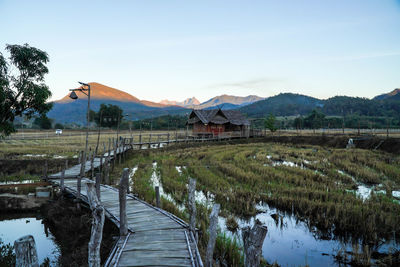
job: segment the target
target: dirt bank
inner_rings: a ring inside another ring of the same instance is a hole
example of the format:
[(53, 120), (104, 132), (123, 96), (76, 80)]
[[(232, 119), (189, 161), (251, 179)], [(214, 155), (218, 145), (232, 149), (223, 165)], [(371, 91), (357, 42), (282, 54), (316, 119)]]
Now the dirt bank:
[(376, 149), (395, 154), (400, 154), (400, 138), (382, 138), (367, 136), (339, 136), (317, 135), (315, 136), (270, 136), (263, 138), (259, 138), (260, 141), (267, 142), (289, 143), (292, 144), (306, 144), (324, 146), (338, 148), (345, 148), (350, 138), (352, 138), (356, 148), (367, 149)]
[[(23, 174), (30, 175), (42, 175), (46, 160), (48, 165), (48, 173), (54, 173), (60, 171), (61, 168), (65, 166), (66, 159), (10, 159), (0, 159), (0, 172), (4, 175), (25, 175)], [(78, 163), (78, 159), (68, 159), (69, 167)]]

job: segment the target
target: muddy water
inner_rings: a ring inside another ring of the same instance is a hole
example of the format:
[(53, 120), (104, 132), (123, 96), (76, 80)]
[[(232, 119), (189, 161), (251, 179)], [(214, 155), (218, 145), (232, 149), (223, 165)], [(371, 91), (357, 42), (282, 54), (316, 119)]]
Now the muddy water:
[(54, 237), (44, 222), (41, 218), (35, 216), (35, 214), (25, 213), (20, 214), (9, 215), (4, 215), (4, 214), (0, 216), (0, 237), (5, 244), (9, 243), (13, 245), (15, 240), (23, 236), (27, 235), (31, 235), (34, 237), (37, 249), (38, 256), (40, 265), (48, 257), (50, 261), (52, 266), (57, 266), (57, 261), (60, 254), (60, 250), (58, 246), (55, 241)]

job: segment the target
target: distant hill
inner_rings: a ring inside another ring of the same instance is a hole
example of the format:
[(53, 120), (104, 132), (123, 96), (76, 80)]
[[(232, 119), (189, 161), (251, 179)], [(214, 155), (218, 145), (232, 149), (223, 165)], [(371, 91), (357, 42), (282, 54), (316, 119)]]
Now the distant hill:
[(387, 99), (394, 100), (400, 100), (400, 88), (397, 88), (392, 91), (391, 92), (379, 95), (373, 98), (375, 100), (389, 100)]
[[(117, 105), (123, 109), (124, 113), (129, 115), (129, 117), (133, 120), (170, 114), (184, 114), (188, 110), (182, 107), (166, 105), (145, 100), (141, 100), (123, 91), (97, 83), (89, 83), (91, 86), (91, 109), (97, 111), (102, 103)], [(57, 101), (54, 101), (52, 110), (48, 113), (48, 117), (53, 119), (57, 122), (66, 123), (73, 123), (84, 124), (86, 120), (87, 96), (77, 90), (78, 100), (71, 100), (68, 95)]]
[(272, 114), (276, 116), (289, 116), (306, 115), (314, 109), (319, 109), (325, 114), (331, 116), (340, 116), (354, 114), (365, 116), (382, 116), (399, 117), (400, 111), (400, 99), (396, 99), (400, 94), (395, 94), (382, 100), (343, 96), (337, 96), (324, 100), (319, 99), (308, 96), (298, 94), (284, 93), (254, 103), (240, 108), (241, 111), (250, 117), (257, 118), (265, 117), (269, 114)]
[(273, 114), (276, 116), (286, 116), (302, 114), (306, 114), (310, 112), (315, 108), (323, 106), (323, 101), (316, 98), (311, 97), (303, 95), (290, 93), (281, 93), (283, 94), (276, 95), (240, 108), (241, 111), (245, 113), (250, 117), (264, 117), (269, 114)]

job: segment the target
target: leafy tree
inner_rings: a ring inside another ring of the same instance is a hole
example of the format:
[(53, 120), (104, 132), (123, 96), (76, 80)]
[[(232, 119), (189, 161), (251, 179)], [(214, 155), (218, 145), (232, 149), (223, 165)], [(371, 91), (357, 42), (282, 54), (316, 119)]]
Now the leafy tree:
[(24, 115), (29, 118), (36, 113), (43, 115), (47, 113), (51, 108), (53, 104), (45, 102), (51, 95), (49, 88), (44, 82), (44, 75), (48, 73), (48, 69), (45, 64), (49, 61), (47, 53), (38, 49), (25, 44), (26, 45), (6, 45), (6, 49), (10, 55), (8, 64), (3, 54), (0, 53), (0, 136), (6, 136), (15, 131), (13, 124), (15, 117)]
[(325, 118), (325, 114), (324, 114), (320, 111), (316, 109), (314, 109), (304, 120), (304, 125), (305, 127), (314, 129), (321, 128), (324, 122)]
[(304, 124), (304, 118), (301, 116), (297, 117), (296, 117), (293, 122), (293, 124), (294, 128), (298, 129), (302, 129)]
[(38, 126), (42, 129), (51, 129), (52, 127), (52, 120), (50, 119), (45, 115), (44, 115), (40, 117), (39, 117), (34, 120), (34, 124)]
[(264, 120), (264, 124), (266, 128), (270, 130), (271, 132), (275, 132), (277, 129), (275, 125), (276, 121), (275, 115), (274, 117), (272, 114), (268, 114), (270, 115)]
[(64, 129), (64, 125), (60, 123), (56, 123), (54, 127), (56, 129)]
[(97, 125), (101, 125), (103, 127), (117, 127), (120, 122), (121, 124), (122, 117), (122, 113), (123, 111), (119, 106), (110, 104), (106, 105), (107, 104), (101, 104), (98, 112), (91, 115), (94, 115), (94, 121), (95, 121)]

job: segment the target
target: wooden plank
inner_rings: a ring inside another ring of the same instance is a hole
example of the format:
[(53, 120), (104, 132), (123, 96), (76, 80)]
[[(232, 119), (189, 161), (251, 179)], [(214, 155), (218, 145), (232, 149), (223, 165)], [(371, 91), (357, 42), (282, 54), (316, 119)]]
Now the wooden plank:
[(173, 241), (169, 241), (151, 242), (147, 243), (139, 242), (130, 242), (126, 244), (124, 248), (124, 252), (126, 251), (143, 250), (154, 251), (152, 250), (163, 251), (170, 251), (170, 253), (174, 253), (174, 251), (179, 250), (179, 251), (186, 250), (187, 250), (187, 246), (186, 242), (181, 242), (180, 240), (177, 240)]
[(131, 267), (140, 266), (173, 266), (192, 267), (191, 263), (189, 259), (173, 258), (129, 258), (130, 255), (125, 255), (125, 253), (123, 253), (119, 261), (118, 266), (133, 266)]

